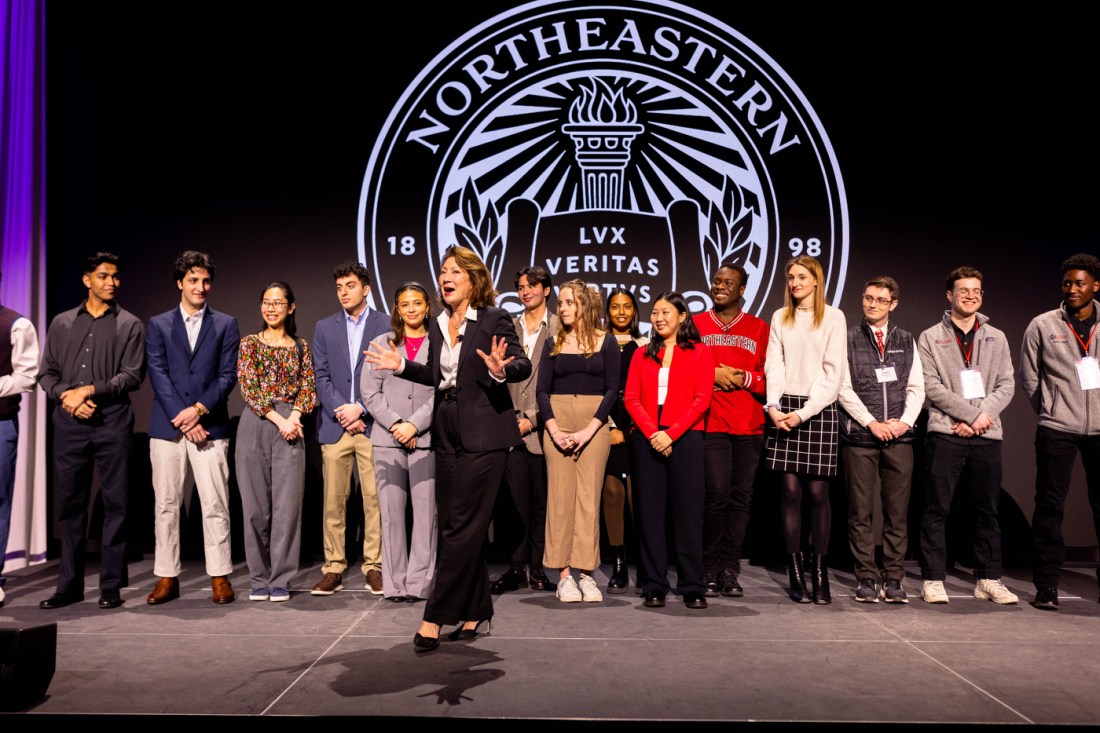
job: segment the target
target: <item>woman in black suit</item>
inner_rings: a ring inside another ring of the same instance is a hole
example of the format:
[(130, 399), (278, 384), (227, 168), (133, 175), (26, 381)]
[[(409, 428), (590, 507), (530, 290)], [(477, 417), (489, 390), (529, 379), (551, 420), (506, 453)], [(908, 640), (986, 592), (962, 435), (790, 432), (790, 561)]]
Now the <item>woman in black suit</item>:
[(493, 609), (485, 551), (486, 536), (509, 448), (522, 442), (506, 382), (522, 381), (532, 372), (507, 311), (493, 306), (496, 294), (489, 271), (476, 253), (466, 247), (450, 246), (444, 254), (437, 283), (444, 310), (430, 325), (428, 364), (405, 361), (393, 346), (366, 352), (365, 359), (376, 369), (392, 369), (398, 376), (437, 388), (432, 431), (436, 463), (436, 499), (440, 536), (435, 585), (427, 601), (422, 623), (413, 640), (416, 652), (430, 651), (438, 647), (441, 625), (461, 625), (450, 634), (450, 640), (476, 639), (480, 625), (491, 620)]

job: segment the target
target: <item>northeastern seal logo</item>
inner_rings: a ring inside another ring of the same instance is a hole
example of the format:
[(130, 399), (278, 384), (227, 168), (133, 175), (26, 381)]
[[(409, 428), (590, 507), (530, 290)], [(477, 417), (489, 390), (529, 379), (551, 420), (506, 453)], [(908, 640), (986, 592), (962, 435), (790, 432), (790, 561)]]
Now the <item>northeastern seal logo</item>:
[(396, 285), (411, 278), (434, 284), (441, 252), (456, 242), (477, 251), (489, 268), (505, 308), (520, 310), (512, 285), (515, 272), (534, 263), (545, 267), (557, 283), (576, 277), (604, 288), (624, 286), (633, 290), (643, 308), (665, 289), (683, 292), (695, 312), (710, 307), (709, 282), (722, 260), (736, 260), (750, 273), (744, 308), (759, 315), (781, 306), (785, 281), (781, 266), (790, 255), (817, 256), (826, 271), (826, 301), (839, 303), (848, 259), (848, 217), (844, 188), (833, 150), (812, 108), (787, 74), (750, 40), (722, 22), (686, 6), (668, 2), (590, 3), (551, 0), (524, 5), (491, 19), (457, 39), (417, 76), (390, 114), (372, 152), (365, 176), (359, 206), (359, 256), (372, 270), (382, 310)]

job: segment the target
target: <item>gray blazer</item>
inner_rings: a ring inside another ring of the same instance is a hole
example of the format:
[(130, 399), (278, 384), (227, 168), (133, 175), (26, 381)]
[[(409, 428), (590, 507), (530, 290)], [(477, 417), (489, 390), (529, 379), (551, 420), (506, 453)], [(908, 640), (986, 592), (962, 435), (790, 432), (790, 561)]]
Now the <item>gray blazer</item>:
[[(375, 370), (366, 364), (361, 373), (361, 396), (373, 420), (370, 436), (372, 446), (389, 447), (402, 447), (389, 432), (390, 426), (402, 419), (412, 423), (418, 430), (417, 449), (426, 449), (430, 447), (430, 431), (433, 413), (435, 391), (433, 387), (419, 384), (396, 376), (384, 370)], [(426, 338), (413, 361), (422, 364), (428, 364), (429, 344)], [(393, 332), (387, 332), (372, 340), (379, 347), (386, 347), (389, 340), (396, 338)], [(403, 358), (409, 359), (406, 342), (396, 348)]]
[[(518, 419), (523, 416), (530, 420), (534, 426), (533, 430), (523, 437), (527, 450), (534, 454), (541, 455), (543, 451), (541, 444), (540, 435), (543, 425), (539, 418), (536, 397), (536, 388), (539, 365), (546, 340), (554, 337), (559, 327), (558, 317), (550, 312), (547, 327), (541, 329), (531, 352), (528, 356), (532, 364), (531, 375), (521, 382), (508, 383), (508, 387)], [(522, 313), (512, 319), (517, 335), (522, 344), (523, 336), (523, 326), (521, 322), (524, 317)]]

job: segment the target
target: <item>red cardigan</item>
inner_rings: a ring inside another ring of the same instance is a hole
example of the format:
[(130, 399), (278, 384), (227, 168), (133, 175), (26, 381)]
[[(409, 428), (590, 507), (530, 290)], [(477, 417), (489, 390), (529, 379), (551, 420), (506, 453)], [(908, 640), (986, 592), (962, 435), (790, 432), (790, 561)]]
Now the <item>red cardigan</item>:
[[(669, 426), (665, 431), (674, 442), (688, 430), (703, 430), (705, 416), (711, 402), (714, 380), (714, 366), (709, 346), (697, 342), (691, 350), (677, 346), (670, 368), (667, 392), (662, 413), (662, 422)], [(656, 421), (658, 406), (658, 375), (662, 364), (645, 356), (645, 348), (638, 348), (633, 355), (627, 378), (623, 399), (626, 408), (638, 429), (648, 438), (660, 429)], [(664, 347), (657, 356), (663, 361)]]

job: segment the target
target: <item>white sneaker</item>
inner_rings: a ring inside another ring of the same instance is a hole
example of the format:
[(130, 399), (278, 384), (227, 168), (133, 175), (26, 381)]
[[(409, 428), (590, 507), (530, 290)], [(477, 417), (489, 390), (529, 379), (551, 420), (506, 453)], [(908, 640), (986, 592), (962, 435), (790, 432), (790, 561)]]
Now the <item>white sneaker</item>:
[(579, 587), (584, 602), (601, 602), (603, 598), (602, 594), (593, 578), (586, 574), (580, 573)]
[(1006, 587), (1000, 579), (979, 579), (974, 590), (974, 597), (981, 600), (990, 600), (998, 604), (1014, 604), (1018, 603), (1019, 598)]
[(921, 595), (924, 601), (930, 603), (948, 603), (949, 599), (942, 581), (924, 580), (922, 586)]
[(556, 595), (559, 600), (567, 603), (583, 601), (583, 595), (572, 575), (559, 580), (556, 591)]

